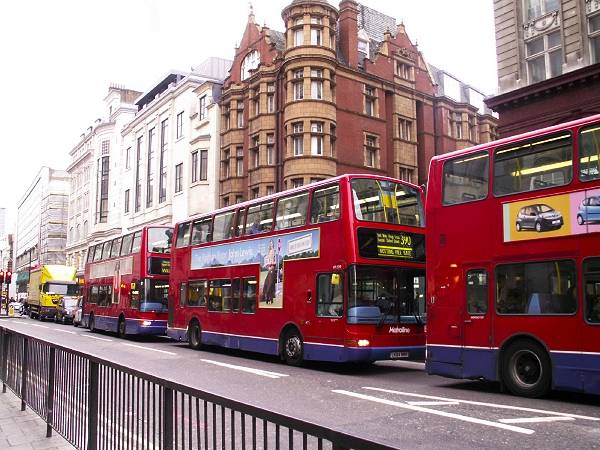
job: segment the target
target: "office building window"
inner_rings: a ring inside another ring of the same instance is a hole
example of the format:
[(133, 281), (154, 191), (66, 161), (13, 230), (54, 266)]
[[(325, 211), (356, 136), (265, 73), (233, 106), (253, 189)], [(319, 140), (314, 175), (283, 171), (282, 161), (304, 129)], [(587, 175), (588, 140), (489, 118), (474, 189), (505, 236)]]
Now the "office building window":
[(398, 132), (399, 138), (403, 140), (410, 141), (412, 140), (412, 121), (407, 119), (402, 118), (398, 118)]
[(167, 163), (166, 158), (168, 138), (168, 119), (164, 119), (161, 123), (160, 150), (159, 167), (159, 203), (162, 203), (166, 201), (167, 175)]
[(525, 11), (527, 21), (535, 19), (551, 12), (559, 9), (560, 4), (560, 0), (525, 0)]
[(198, 151), (194, 151), (191, 155), (191, 179), (192, 183), (194, 183), (198, 181), (198, 171), (199, 167), (198, 160)]
[(128, 188), (124, 193), (124, 211), (125, 213), (129, 213), (130, 195), (130, 191)]
[(364, 97), (365, 107), (365, 114), (369, 116), (377, 116), (376, 106), (377, 100), (377, 96), (376, 89), (371, 86), (365, 85)]
[(244, 104), (241, 100), (237, 102), (237, 127), (240, 128), (244, 127)]
[(297, 122), (293, 124), (293, 133), (292, 137), (293, 155), (295, 156), (299, 156), (303, 155), (303, 122)]
[(378, 167), (378, 159), (379, 161), (378, 154), (379, 149), (378, 146), (378, 140), (376, 136), (370, 135), (366, 135), (365, 140), (365, 164), (366, 166), (375, 168)]
[(302, 69), (294, 71), (293, 94), (293, 100), (302, 100), (304, 97), (304, 89), (303, 70)]
[(175, 193), (181, 192), (183, 189), (183, 165), (182, 163), (175, 165)]
[(399, 171), (398, 176), (399, 179), (408, 182), (413, 182), (413, 169), (408, 168), (404, 167), (399, 167)]
[(589, 18), (589, 22), (588, 24), (589, 28), (589, 32), (591, 52), (592, 62), (595, 63), (600, 63), (600, 14), (598, 14)]
[(556, 31), (534, 39), (526, 43), (527, 64), (530, 83), (536, 83), (555, 76), (562, 74), (562, 52), (560, 31)]
[(131, 147), (130, 147), (126, 149), (125, 154), (125, 168), (126, 170), (130, 169), (131, 150)]
[(240, 177), (244, 175), (243, 166), (243, 158), (244, 152), (243, 147), (237, 147), (236, 150), (236, 174), (239, 178)]
[(139, 212), (141, 207), (141, 187), (142, 165), (142, 154), (143, 140), (143, 136), (139, 136), (137, 139), (136, 158), (135, 193), (134, 208), (134, 212)]
[(323, 122), (311, 122), (311, 151), (312, 155), (318, 156), (322, 156), (323, 154), (324, 137), (323, 134)]
[(176, 138), (178, 139), (182, 137), (183, 137), (183, 117), (184, 113), (183, 111), (176, 115)]
[(323, 99), (323, 78), (322, 80), (323, 73), (322, 69), (311, 69), (311, 98), (316, 99)]
[(462, 114), (459, 112), (452, 113), (453, 132), (453, 136), (457, 139), (463, 139), (463, 129)]
[(223, 158), (221, 162), (222, 166), (222, 174), (223, 178), (229, 178), (230, 176), (230, 151), (228, 150), (224, 150), (223, 153)]
[(201, 181), (205, 181), (207, 180), (208, 160), (208, 150), (201, 150), (200, 153), (200, 179)]
[(204, 120), (207, 116), (207, 112), (206, 95), (205, 95), (199, 98), (199, 120)]
[(154, 168), (154, 160), (155, 134), (155, 127), (149, 130), (148, 140), (147, 167), (147, 186), (146, 203), (146, 207), (151, 207), (153, 202), (153, 196), (154, 186), (153, 182)]

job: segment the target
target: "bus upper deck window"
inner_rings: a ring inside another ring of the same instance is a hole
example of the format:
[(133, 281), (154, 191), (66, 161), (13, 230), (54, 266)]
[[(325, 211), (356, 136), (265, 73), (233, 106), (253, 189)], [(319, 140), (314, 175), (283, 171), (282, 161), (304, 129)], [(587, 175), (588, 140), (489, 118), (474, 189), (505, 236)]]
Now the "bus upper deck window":
[(488, 193), (489, 163), (489, 156), (487, 152), (483, 152), (449, 160), (444, 163), (443, 172), (443, 205), (450, 205), (464, 203), (479, 200), (487, 197)]
[(596, 124), (592, 126), (582, 129), (579, 136), (580, 180), (584, 181), (593, 180), (600, 178), (600, 126)]
[(551, 136), (544, 136), (543, 138), (497, 149), (494, 154), (493, 187), (494, 195), (504, 195), (541, 189), (569, 184), (572, 179), (572, 163), (573, 150), (571, 133), (564, 133)]
[(176, 248), (184, 247), (189, 245), (190, 237), (190, 223), (188, 222), (179, 224), (176, 241)]
[(338, 185), (320, 189), (314, 190), (311, 206), (311, 223), (319, 223), (331, 221), (339, 218), (340, 213), (339, 190), (339, 186)]

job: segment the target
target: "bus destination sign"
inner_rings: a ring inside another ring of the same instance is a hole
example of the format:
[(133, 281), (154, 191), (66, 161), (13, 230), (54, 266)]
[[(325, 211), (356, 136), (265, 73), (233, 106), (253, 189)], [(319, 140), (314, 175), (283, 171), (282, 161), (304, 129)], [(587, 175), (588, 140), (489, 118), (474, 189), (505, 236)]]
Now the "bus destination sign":
[(379, 230), (364, 228), (358, 230), (359, 253), (361, 257), (373, 258), (399, 260), (424, 261), (424, 235), (405, 232), (399, 232), (384, 230)]
[(170, 275), (170, 259), (157, 257), (149, 257), (148, 273), (151, 275)]

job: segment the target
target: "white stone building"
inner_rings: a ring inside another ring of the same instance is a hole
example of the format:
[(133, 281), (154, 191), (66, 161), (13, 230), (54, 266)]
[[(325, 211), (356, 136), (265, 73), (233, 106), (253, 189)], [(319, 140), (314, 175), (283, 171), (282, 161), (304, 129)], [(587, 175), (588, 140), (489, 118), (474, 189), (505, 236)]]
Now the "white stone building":
[(217, 204), (219, 145), (220, 147), (218, 101), (223, 80), (229, 69), (231, 62), (217, 58), (210, 58), (190, 73), (172, 72), (163, 77), (156, 85), (137, 100), (138, 112), (136, 116), (123, 131), (121, 176), (122, 180), (121, 200), (124, 230), (134, 229), (150, 223), (170, 224), (194, 214), (214, 209)]
[(121, 233), (122, 217), (119, 200), (120, 184), (120, 175), (121, 131), (134, 116), (137, 110), (134, 101), (141, 93), (118, 86), (110, 86), (104, 101), (106, 108), (104, 117), (98, 119), (82, 134), (79, 142), (70, 152), (71, 162), (67, 169), (71, 177), (71, 187), (69, 193), (69, 214), (66, 253), (66, 264), (77, 267), (79, 271), (83, 270), (85, 252), (90, 243), (97, 242)]
[(49, 264), (64, 264), (66, 260), (65, 249), (67, 234), (67, 213), (69, 184), (69, 174), (65, 171), (42, 167), (19, 202), (17, 208), (16, 234), (15, 257), (16, 261), (13, 272), (16, 276), (17, 287), (19, 292), (25, 292), (30, 268), (38, 265)]

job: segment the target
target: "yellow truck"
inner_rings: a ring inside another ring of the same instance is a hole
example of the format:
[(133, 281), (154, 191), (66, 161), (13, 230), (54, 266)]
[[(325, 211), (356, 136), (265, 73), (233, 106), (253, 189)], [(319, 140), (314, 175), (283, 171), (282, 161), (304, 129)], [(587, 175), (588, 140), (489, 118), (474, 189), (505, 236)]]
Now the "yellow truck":
[(62, 265), (44, 265), (31, 270), (29, 280), (27, 305), (29, 312), (31, 318), (37, 318), (41, 320), (55, 317), (58, 305), (62, 299), (66, 300), (71, 297), (76, 298), (79, 296), (80, 288), (76, 280), (76, 268)]

